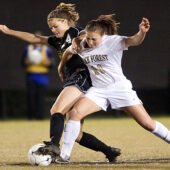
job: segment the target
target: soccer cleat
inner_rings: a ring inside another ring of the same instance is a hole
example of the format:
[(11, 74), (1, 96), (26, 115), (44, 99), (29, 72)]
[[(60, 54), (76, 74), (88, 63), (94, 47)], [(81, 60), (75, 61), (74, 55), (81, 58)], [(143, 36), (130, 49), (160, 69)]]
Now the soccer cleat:
[(55, 163), (60, 164), (68, 164), (70, 160), (70, 157), (66, 157), (65, 159), (60, 156), (58, 156), (55, 161)]
[(37, 151), (38, 152), (44, 155), (51, 155), (52, 159), (52, 162), (54, 162), (58, 155), (59, 156), (60, 155), (60, 151), (59, 147), (55, 145), (51, 142), (44, 141), (45, 146), (39, 148)]
[(105, 152), (106, 157), (109, 161), (110, 162), (115, 162), (118, 155), (119, 157), (121, 153), (120, 151), (122, 151), (118, 148), (110, 147), (110, 148), (107, 152), (106, 154)]

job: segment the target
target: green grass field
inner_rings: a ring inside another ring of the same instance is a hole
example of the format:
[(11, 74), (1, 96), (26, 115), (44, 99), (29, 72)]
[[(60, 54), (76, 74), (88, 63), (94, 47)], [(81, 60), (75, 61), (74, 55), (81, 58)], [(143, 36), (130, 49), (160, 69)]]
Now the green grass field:
[[(129, 118), (120, 118), (118, 119), (110, 117), (108, 118), (89, 118), (85, 120), (84, 125), (84, 131), (93, 134), (100, 139), (109, 145), (121, 148), (122, 154), (118, 159), (117, 163), (113, 164), (103, 163), (107, 161), (102, 153), (97, 152), (84, 148), (76, 143), (74, 146), (73, 151), (71, 157), (71, 163), (68, 165), (60, 165), (52, 164), (47, 167), (43, 167), (31, 166), (28, 162), (27, 157), (27, 153), (30, 147), (38, 143), (42, 143), (43, 140), (49, 140), (49, 120), (39, 121), (16, 120), (4, 121), (0, 121), (0, 169), (7, 170), (18, 170), (22, 169), (26, 170), (39, 169), (60, 169), (58, 170), (69, 169), (89, 170), (98, 169), (136, 169), (134, 170), (143, 169), (170, 169), (170, 145), (161, 140), (150, 133), (141, 128), (133, 119)], [(157, 117), (153, 118), (161, 122), (165, 125), (170, 129), (170, 117)]]

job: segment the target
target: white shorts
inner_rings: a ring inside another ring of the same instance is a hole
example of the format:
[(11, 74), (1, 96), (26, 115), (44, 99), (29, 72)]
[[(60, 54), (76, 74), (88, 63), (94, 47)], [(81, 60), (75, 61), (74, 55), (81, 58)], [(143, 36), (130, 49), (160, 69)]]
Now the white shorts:
[(142, 104), (141, 100), (138, 97), (136, 93), (136, 91), (132, 90), (132, 85), (130, 81), (128, 80), (123, 80), (125, 81), (120, 81), (108, 87), (102, 88), (91, 87), (86, 93), (84, 96), (87, 97), (97, 104), (99, 106), (103, 109), (102, 110), (106, 111), (110, 103), (112, 109), (119, 109), (122, 107), (130, 106), (140, 104)]

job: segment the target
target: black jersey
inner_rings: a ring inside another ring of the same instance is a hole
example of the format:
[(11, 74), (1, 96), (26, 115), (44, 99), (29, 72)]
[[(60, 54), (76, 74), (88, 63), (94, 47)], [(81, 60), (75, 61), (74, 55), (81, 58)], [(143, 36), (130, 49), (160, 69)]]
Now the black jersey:
[[(71, 86), (75, 86), (81, 90), (82, 92), (86, 92), (91, 86), (91, 81), (89, 72), (87, 67), (79, 55), (76, 54), (72, 56), (72, 57), (67, 63), (65, 67), (65, 75), (66, 79), (65, 82), (64, 87)], [(49, 37), (48, 40), (48, 44), (49, 44), (55, 48), (56, 48), (57, 52), (57, 53), (61, 60), (64, 51), (71, 45), (72, 41), (73, 38), (77, 37), (82, 29), (74, 27), (70, 27), (69, 30), (66, 31), (63, 38), (58, 38), (54, 35)]]
[[(77, 37), (82, 29), (80, 28), (74, 27), (70, 27), (65, 33), (63, 38), (58, 38), (54, 35), (49, 37), (48, 39), (48, 43), (55, 48), (56, 48), (57, 52), (57, 53), (61, 60), (63, 52), (71, 45), (72, 41), (73, 38)], [(80, 68), (84, 68), (87, 69), (86, 65), (83, 62), (83, 61), (79, 55), (76, 54), (72, 56), (72, 57), (67, 63), (65, 67), (65, 74), (66, 78), (72, 75), (76, 70)]]

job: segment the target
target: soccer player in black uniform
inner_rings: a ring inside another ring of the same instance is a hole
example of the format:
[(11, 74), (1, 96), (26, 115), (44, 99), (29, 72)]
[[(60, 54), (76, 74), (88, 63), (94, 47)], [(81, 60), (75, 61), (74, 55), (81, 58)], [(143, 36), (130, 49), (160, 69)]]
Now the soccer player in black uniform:
[[(50, 111), (51, 112), (50, 127), (50, 134), (51, 142), (43, 142), (47, 145), (39, 150), (45, 154), (48, 153), (52, 153), (53, 156), (58, 155), (60, 151), (59, 147), (59, 143), (61, 138), (64, 126), (64, 116), (72, 107), (79, 98), (90, 88), (91, 84), (89, 73), (85, 65), (82, 60), (78, 55), (74, 55), (70, 60), (65, 67), (65, 83), (63, 89), (57, 98)], [(75, 10), (75, 8), (73, 4), (60, 3), (56, 8), (56, 9), (50, 12), (47, 18), (47, 22), (49, 27), (54, 35), (48, 37), (44, 36), (40, 36), (33, 34), (25, 32), (17, 31), (10, 29), (4, 25), (0, 25), (0, 31), (4, 33), (18, 38), (31, 43), (40, 43), (45, 44), (47, 43), (56, 48), (58, 56), (61, 58), (63, 53), (67, 47), (71, 45), (72, 39), (76, 37), (83, 31), (79, 28), (75, 27), (76, 22), (79, 18), (79, 14)], [(106, 158), (111, 162), (115, 160), (116, 157), (120, 155), (120, 149), (108, 146), (92, 135), (81, 131), (76, 141), (81, 145), (85, 147), (89, 148), (95, 151), (99, 151), (105, 154)]]

